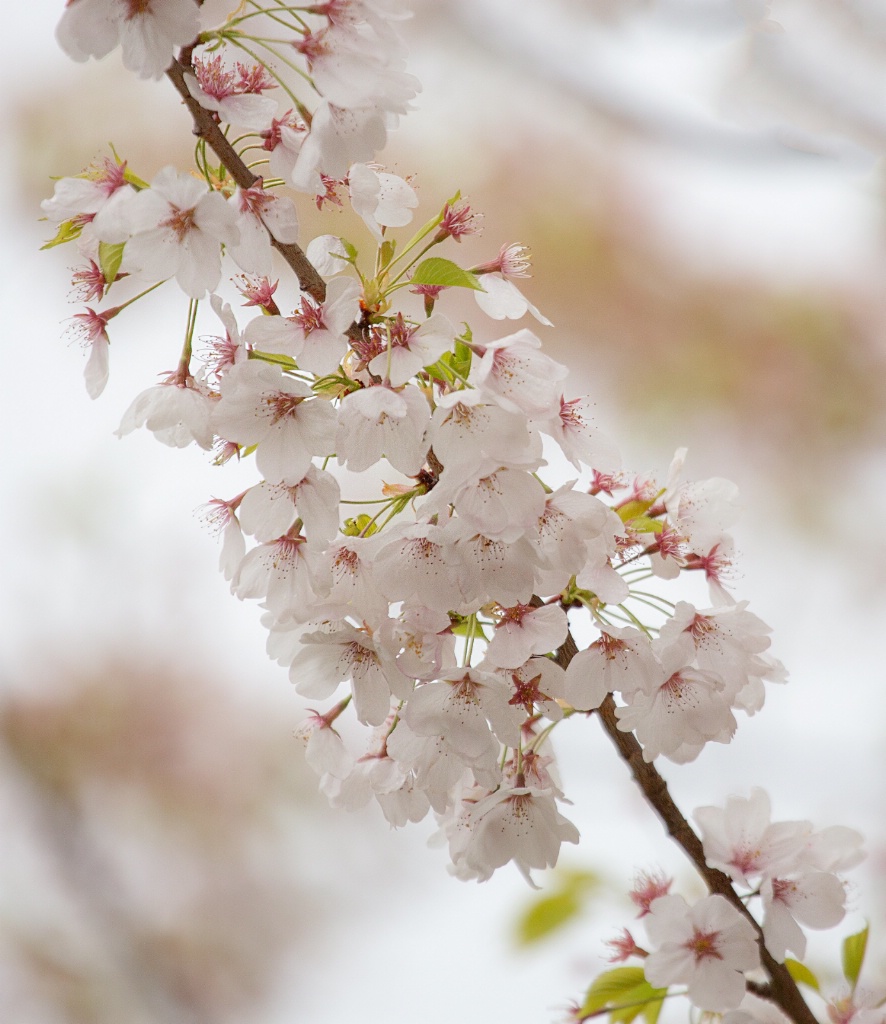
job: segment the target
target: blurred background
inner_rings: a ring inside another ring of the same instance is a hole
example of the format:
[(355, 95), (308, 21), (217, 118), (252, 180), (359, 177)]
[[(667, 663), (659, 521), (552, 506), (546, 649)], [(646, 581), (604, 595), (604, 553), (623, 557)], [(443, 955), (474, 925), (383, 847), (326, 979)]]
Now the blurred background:
[[(212, 495), (231, 496), (251, 477), (211, 467), (202, 452), (167, 450), (146, 433), (112, 436), (129, 401), (178, 359), (184, 312), (151, 295), (112, 331), (111, 383), (95, 404), (82, 387), (83, 350), (65, 338), (71, 251), (36, 251), (53, 232), (37, 220), (52, 177), (76, 173), (112, 143), (142, 178), (191, 157), (189, 125), (168, 84), (138, 82), (115, 58), (80, 66), (65, 60), (52, 37), (62, 4), (39, 0), (7, 10), (0, 65), (4, 99), (3, 363), (0, 642), (0, 1019), (23, 1024), (446, 1022), (557, 1020), (604, 964), (603, 941), (633, 916), (623, 895), (635, 869), (661, 866), (694, 884), (592, 722), (558, 730), (557, 747), (582, 846), (564, 851), (564, 866), (596, 876), (587, 913), (548, 941), (520, 948), (516, 922), (533, 898), (515, 871), (503, 870), (482, 887), (449, 879), (443, 851), (425, 848), (431, 823), (392, 834), (377, 811), (349, 815), (327, 808), (293, 734), (305, 710), (283, 671), (266, 658), (258, 609), (234, 601), (217, 569), (218, 546), (192, 513)], [(694, 765), (663, 769), (685, 810), (766, 786), (776, 818), (851, 825), (868, 835), (869, 862), (852, 872), (851, 915), (810, 949), (812, 967), (836, 966), (838, 939), (871, 920), (881, 964), (886, 930), (886, 848), (882, 624), (886, 609), (885, 534), (879, 519), (886, 491), (883, 147), (886, 142), (886, 7), (874, 0), (416, 0), (406, 32), (423, 93), (384, 157), (397, 174), (414, 174), (428, 216), (458, 188), (485, 217), (484, 235), (463, 242), (465, 261), (489, 260), (506, 241), (531, 247), (535, 273), (523, 291), (556, 325), (540, 332), (550, 355), (572, 367), (571, 392), (595, 397), (599, 423), (620, 443), (628, 469), (664, 475), (675, 447), (688, 445), (687, 476), (735, 479), (744, 497), (736, 593), (775, 629), (772, 649), (792, 674), (728, 746), (708, 748)], [(511, 332), (466, 307), (461, 314), (489, 338)], [(302, 203), (303, 241), (329, 229)]]

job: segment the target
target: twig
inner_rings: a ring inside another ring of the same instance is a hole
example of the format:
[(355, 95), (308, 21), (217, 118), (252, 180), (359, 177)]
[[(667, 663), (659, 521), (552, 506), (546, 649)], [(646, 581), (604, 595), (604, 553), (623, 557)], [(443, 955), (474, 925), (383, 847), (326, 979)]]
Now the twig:
[[(609, 693), (597, 711), (600, 721), (648, 802), (664, 825), (667, 832), (692, 861), (711, 893), (723, 895), (752, 925), (757, 933), (763, 967), (771, 980), (768, 986), (748, 985), (749, 990), (775, 1003), (797, 1024), (818, 1024), (785, 965), (776, 961), (766, 948), (761, 928), (734, 889), (728, 875), (707, 864), (702, 842), (671, 797), (667, 784), (653, 764), (644, 760), (642, 748), (633, 733), (619, 730), (614, 699)], [(570, 631), (558, 652), (557, 662), (565, 669), (579, 650)]]
[[(184, 77), (191, 65), (191, 56), (195, 43), (183, 49), (165, 73), (179, 93), (193, 120), (194, 134), (201, 138), (209, 145), (240, 188), (247, 189), (253, 186), (258, 179), (241, 159), (222, 131), (211, 112), (202, 107), (190, 94)], [(307, 258), (304, 252), (296, 243), (281, 243), (271, 235), (271, 243), (281, 254), (296, 275), (302, 289), (320, 303), (325, 299), (326, 287), (324, 280)]]

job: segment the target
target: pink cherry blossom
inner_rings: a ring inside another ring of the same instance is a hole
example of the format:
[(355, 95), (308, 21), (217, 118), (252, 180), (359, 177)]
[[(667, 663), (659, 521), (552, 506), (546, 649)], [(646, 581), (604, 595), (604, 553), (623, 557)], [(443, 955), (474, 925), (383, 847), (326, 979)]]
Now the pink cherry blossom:
[(414, 210), (418, 203), (418, 197), (409, 183), (399, 176), (375, 169), (363, 163), (355, 163), (349, 169), (347, 177), (349, 195), (353, 209), (359, 215), (378, 241), (383, 239), (382, 227), (403, 227), (411, 222)]
[(568, 623), (565, 612), (557, 604), (537, 608), (530, 605), (519, 604), (513, 607), (504, 609), (486, 653), (487, 662), (497, 667), (515, 669), (522, 665), (532, 655), (541, 655), (558, 649), (565, 639), (568, 632)]
[(217, 286), (221, 275), (221, 244), (236, 245), (239, 239), (234, 211), (219, 192), (210, 191), (206, 185), (190, 175), (180, 173), (169, 165), (157, 174), (150, 187), (136, 194), (128, 201), (125, 212), (131, 236), (124, 251), (123, 266), (127, 271), (138, 271), (154, 282), (174, 277), (187, 295), (199, 299)]
[(417, 326), (412, 326), (400, 314), (387, 324), (388, 344), (385, 351), (374, 357), (368, 364), (371, 372), (385, 379), (395, 388), (404, 384), (424, 367), (435, 363), (452, 344), (456, 332), (449, 320), (440, 314), (435, 314)]
[(689, 906), (681, 895), (667, 895), (654, 900), (644, 920), (650, 939), (657, 948), (644, 960), (644, 973), (652, 986), (665, 988), (675, 984), (687, 984), (689, 999), (700, 1009), (717, 1013), (736, 1008), (744, 997), (745, 989), (744, 973), (759, 966), (759, 951), (753, 926), (720, 895), (710, 895)]
[(556, 866), (562, 842), (578, 843), (579, 833), (575, 826), (558, 811), (553, 792), (523, 787), (501, 789), (476, 803), (468, 815), (470, 837), (459, 860), (481, 881), (488, 879), (496, 869), (512, 860), (528, 879), (530, 870)]
[(59, 43), (68, 56), (77, 61), (84, 61), (91, 57), (101, 59), (119, 44), (122, 48), (123, 64), (141, 77), (159, 79), (171, 62), (176, 48), (195, 41), (199, 32), (198, 9), (193, 0), (70, 0), (55, 31)]
[(381, 385), (359, 389), (345, 397), (340, 408), (335, 446), (340, 464), (345, 464), (353, 473), (365, 470), (385, 457), (395, 469), (406, 475), (417, 476), (425, 461), (427, 450), (423, 437), (430, 415), (426, 399), (418, 389), (409, 385), (397, 390)]
[(330, 403), (312, 397), (313, 393), (307, 385), (281, 371), (278, 367), (254, 359), (233, 367), (223, 377), (220, 386), (221, 397), (213, 412), (213, 423), (216, 433), (241, 445), (257, 444), (256, 463), (266, 480), (272, 483), (283, 481), (295, 483), (305, 478), (313, 456), (327, 454), (333, 449), (336, 414)]

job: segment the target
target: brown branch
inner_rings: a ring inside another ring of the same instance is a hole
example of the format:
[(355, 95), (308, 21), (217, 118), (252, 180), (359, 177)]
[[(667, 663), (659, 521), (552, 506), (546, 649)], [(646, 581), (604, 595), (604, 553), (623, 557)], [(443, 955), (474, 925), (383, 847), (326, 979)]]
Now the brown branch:
[[(239, 187), (245, 189), (252, 187), (258, 179), (245, 164), (222, 131), (212, 113), (204, 108), (191, 96), (184, 78), (186, 72), (190, 70), (193, 45), (183, 49), (165, 73), (179, 93), (193, 120), (195, 134), (208, 144)], [(319, 302), (324, 301), (326, 289), (324, 280), (307, 258), (304, 252), (297, 244), (280, 242), (271, 235), (271, 243), (281, 254), (296, 275), (301, 288)]]
[[(721, 895), (752, 924), (757, 934), (763, 966), (771, 982), (764, 988), (748, 985), (749, 990), (775, 1003), (797, 1024), (818, 1024), (785, 965), (776, 961), (766, 948), (761, 928), (732, 886), (731, 880), (725, 873), (708, 865), (701, 840), (670, 796), (667, 784), (653, 764), (644, 760), (641, 746), (633, 733), (619, 730), (615, 704), (612, 694), (608, 694), (597, 711), (598, 717), (621, 757), (626, 763), (645, 798), (662, 822), (668, 835), (682, 848), (704, 880), (710, 892)], [(565, 669), (578, 651), (571, 631), (558, 653), (557, 662)]]

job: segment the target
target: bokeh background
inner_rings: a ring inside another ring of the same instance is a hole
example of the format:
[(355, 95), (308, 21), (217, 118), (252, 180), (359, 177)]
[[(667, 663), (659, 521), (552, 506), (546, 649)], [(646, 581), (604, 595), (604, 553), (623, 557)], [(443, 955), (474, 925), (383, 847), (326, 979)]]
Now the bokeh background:
[[(519, 949), (515, 923), (532, 896), (515, 871), (503, 870), (482, 887), (449, 879), (443, 850), (426, 848), (431, 823), (392, 834), (376, 810), (350, 815), (326, 807), (293, 734), (304, 710), (284, 671), (266, 659), (258, 609), (235, 602), (216, 568), (217, 545), (192, 512), (211, 496), (240, 490), (235, 471), (213, 469), (201, 452), (167, 450), (146, 434), (112, 436), (129, 401), (178, 358), (184, 311), (153, 295), (113, 326), (110, 386), (95, 404), (84, 394), (82, 350), (65, 340), (71, 253), (36, 251), (52, 232), (37, 220), (53, 176), (76, 173), (112, 142), (142, 177), (190, 158), (189, 125), (169, 85), (136, 81), (112, 58), (77, 66), (58, 53), (52, 33), (62, 5), (38, 0), (6, 9), (1, 61), (4, 162), (2, 261), (3, 327), (0, 665), (0, 1019), (18, 1024), (243, 1024), (556, 1020), (604, 964), (603, 941), (632, 916), (623, 894), (635, 869), (660, 865), (694, 884), (592, 722), (557, 730), (561, 770), (583, 838), (562, 860), (599, 878), (585, 915), (546, 943)], [(689, 446), (688, 477), (724, 476), (738, 482), (744, 499), (737, 592), (775, 629), (773, 648), (792, 674), (728, 746), (708, 748), (694, 765), (663, 769), (685, 809), (766, 786), (777, 817), (852, 825), (868, 835), (869, 862), (852, 873), (851, 912), (842, 928), (812, 945), (811, 965), (835, 968), (838, 938), (871, 919), (877, 948), (868, 981), (883, 983), (886, 771), (883, 655), (886, 338), (883, 148), (886, 143), (886, 7), (874, 0), (417, 0), (406, 30), (423, 93), (385, 155), (398, 174), (416, 174), (425, 213), (459, 188), (485, 216), (485, 234), (462, 244), (471, 262), (492, 257), (504, 241), (529, 245), (536, 265), (526, 293), (556, 326), (541, 332), (549, 354), (572, 367), (572, 393), (594, 395), (600, 424), (620, 442), (628, 468), (664, 474), (676, 446)], [(476, 328), (493, 337), (509, 331), (466, 310)], [(304, 241), (322, 228), (303, 205)]]

